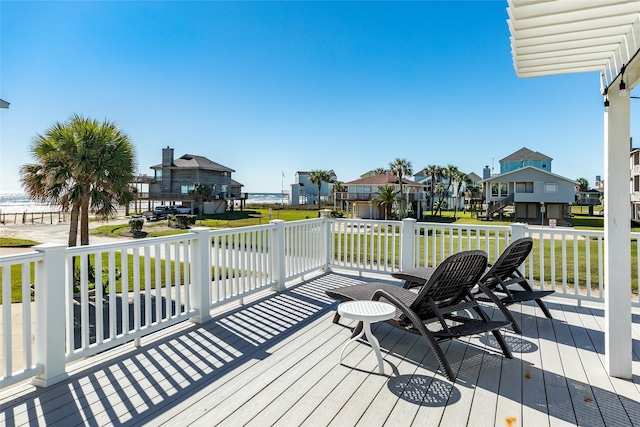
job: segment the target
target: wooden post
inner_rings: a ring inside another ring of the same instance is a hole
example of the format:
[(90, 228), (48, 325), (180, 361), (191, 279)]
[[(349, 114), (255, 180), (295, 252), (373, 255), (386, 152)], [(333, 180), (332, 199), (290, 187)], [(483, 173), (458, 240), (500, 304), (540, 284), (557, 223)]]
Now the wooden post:
[(269, 250), (273, 264), (274, 277), (277, 283), (274, 287), (274, 290), (279, 291), (285, 290), (286, 271), (285, 256), (285, 231), (284, 229), (285, 221), (277, 219), (269, 222), (275, 225), (276, 227), (272, 234)]
[(65, 314), (65, 255), (66, 245), (58, 244), (44, 244), (33, 247), (33, 249), (44, 254), (44, 260), (36, 264), (35, 287), (35, 362), (44, 367), (44, 372), (31, 380), (31, 384), (41, 387), (47, 387), (68, 378), (65, 369), (65, 339), (74, 339), (71, 337), (65, 338), (65, 327), (66, 323)]
[(605, 191), (604, 208), (605, 212), (604, 223), (604, 244), (605, 322), (604, 330), (605, 336), (605, 366), (610, 376), (628, 379), (632, 379), (632, 340), (631, 301), (629, 294), (631, 287), (631, 261), (629, 187), (630, 97), (610, 94), (608, 98), (610, 103), (609, 112), (604, 112), (604, 139)]
[(194, 323), (203, 323), (211, 319), (210, 313), (211, 297), (211, 285), (212, 281), (211, 274), (211, 244), (210, 229), (205, 227), (200, 227), (190, 230), (198, 236), (194, 243), (191, 266), (191, 284), (192, 288), (191, 297), (191, 307), (197, 310), (197, 314), (190, 319)]
[(402, 220), (401, 237), (401, 258), (399, 266), (401, 270), (407, 270), (415, 267), (414, 262), (414, 254), (415, 250), (414, 245), (414, 224), (418, 221), (413, 218), (407, 218)]

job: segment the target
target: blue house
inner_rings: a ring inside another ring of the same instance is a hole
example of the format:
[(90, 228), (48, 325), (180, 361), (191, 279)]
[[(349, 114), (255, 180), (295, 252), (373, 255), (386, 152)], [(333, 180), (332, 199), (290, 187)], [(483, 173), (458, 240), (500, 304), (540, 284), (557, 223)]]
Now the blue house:
[(500, 174), (507, 173), (528, 166), (532, 166), (550, 173), (552, 172), (551, 166), (552, 158), (536, 151), (533, 151), (525, 147), (500, 160)]

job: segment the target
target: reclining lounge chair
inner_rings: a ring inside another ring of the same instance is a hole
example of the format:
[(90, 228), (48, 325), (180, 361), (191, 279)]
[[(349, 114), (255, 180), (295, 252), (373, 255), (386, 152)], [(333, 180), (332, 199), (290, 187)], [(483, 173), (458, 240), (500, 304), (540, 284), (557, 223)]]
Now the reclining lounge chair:
[[(509, 325), (511, 321), (491, 321), (470, 292), (487, 268), (487, 254), (481, 251), (467, 251), (455, 254), (444, 260), (430, 276), (429, 281), (416, 292), (391, 284), (374, 282), (326, 290), (327, 295), (340, 301), (363, 300), (379, 300), (393, 304), (396, 308), (396, 316), (386, 322), (409, 333), (422, 335), (434, 353), (443, 372), (449, 380), (455, 381), (455, 375), (438, 343), (440, 341), (488, 332), (492, 332), (506, 358), (513, 358), (499, 329)], [(473, 310), (479, 318), (464, 316), (468, 310)], [(428, 329), (425, 325), (438, 323), (440, 327), (436, 330)], [(361, 323), (354, 332), (354, 336), (360, 332)], [(336, 314), (334, 324), (339, 321), (340, 316)]]
[[(505, 306), (526, 301), (535, 300), (547, 318), (553, 318), (542, 298), (555, 292), (551, 290), (533, 290), (526, 279), (518, 269), (528, 256), (531, 251), (533, 243), (532, 239), (527, 237), (516, 240), (507, 247), (496, 261), (479, 281), (479, 289), (475, 296), (478, 300), (495, 302), (495, 296)], [(521, 334), (521, 329), (510, 311), (499, 307), (511, 323), (515, 332)]]

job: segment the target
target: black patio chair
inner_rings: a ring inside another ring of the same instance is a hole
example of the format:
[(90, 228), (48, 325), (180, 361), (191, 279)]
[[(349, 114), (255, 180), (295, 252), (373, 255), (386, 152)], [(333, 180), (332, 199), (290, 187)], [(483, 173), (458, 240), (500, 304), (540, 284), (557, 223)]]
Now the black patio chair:
[(500, 301), (499, 308), (511, 322), (515, 332), (521, 334), (522, 332), (512, 313), (507, 309), (503, 309), (500, 305), (506, 306), (517, 303), (534, 300), (542, 310), (546, 317), (551, 319), (552, 315), (542, 299), (556, 291), (550, 290), (533, 290), (527, 280), (519, 270), (520, 265), (525, 261), (532, 249), (533, 243), (531, 238), (527, 237), (516, 240), (507, 247), (496, 261), (483, 276), (480, 280), (476, 295), (478, 300), (495, 302), (496, 298)]
[[(442, 370), (450, 381), (455, 381), (455, 376), (438, 342), (451, 339), (488, 332), (492, 332), (506, 358), (512, 358), (511, 352), (499, 330), (509, 325), (511, 321), (492, 321), (477, 302), (471, 291), (487, 268), (487, 255), (482, 251), (467, 251), (455, 254), (444, 260), (431, 275), (427, 283), (416, 292), (392, 284), (374, 282), (326, 290), (327, 295), (340, 301), (363, 300), (379, 300), (393, 304), (396, 308), (396, 316), (386, 322), (405, 331), (423, 336), (434, 353)], [(360, 333), (362, 325), (358, 324), (355, 329), (354, 336)], [(426, 328), (427, 324), (439, 324), (439, 328)], [(479, 317), (470, 317), (470, 310), (474, 311)], [(340, 316), (336, 314), (334, 324), (339, 321)]]

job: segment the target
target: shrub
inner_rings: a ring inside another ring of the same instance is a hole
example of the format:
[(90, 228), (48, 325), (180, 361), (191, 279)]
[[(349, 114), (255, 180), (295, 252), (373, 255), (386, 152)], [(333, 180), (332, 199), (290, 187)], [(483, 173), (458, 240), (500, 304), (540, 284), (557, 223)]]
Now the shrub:
[(178, 214), (173, 215), (168, 215), (168, 223), (169, 227), (181, 229), (188, 229), (190, 225), (194, 225), (196, 221), (196, 215)]
[(330, 217), (333, 218), (343, 218), (345, 215), (343, 211), (339, 210), (332, 210), (330, 214)]
[(144, 225), (144, 219), (142, 218), (139, 218), (135, 219), (131, 219), (129, 222), (130, 231), (134, 237), (138, 235), (141, 231)]

